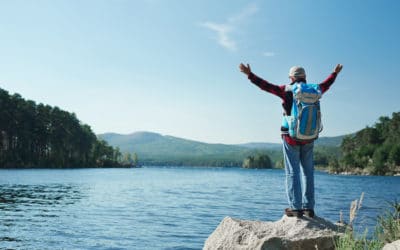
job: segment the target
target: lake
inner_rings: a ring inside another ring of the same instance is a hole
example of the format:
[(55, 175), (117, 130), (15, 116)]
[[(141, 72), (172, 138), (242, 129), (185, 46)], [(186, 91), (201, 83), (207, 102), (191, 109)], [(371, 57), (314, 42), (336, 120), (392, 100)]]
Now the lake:
[[(233, 168), (147, 167), (134, 169), (66, 169), (62, 170), (40, 169), (18, 170), (0, 170), (0, 249), (190, 249), (201, 249), (206, 239), (225, 216), (251, 220), (275, 221), (282, 217), (284, 209), (287, 205), (284, 188), (284, 170), (257, 170)], [(332, 221), (339, 221), (339, 211), (343, 210), (346, 222), (351, 201), (359, 198), (362, 192), (366, 193), (356, 221), (356, 225), (361, 231), (366, 227), (373, 231), (377, 215), (383, 212), (388, 207), (388, 203), (400, 198), (400, 177), (356, 176), (336, 176), (316, 171), (316, 214)]]

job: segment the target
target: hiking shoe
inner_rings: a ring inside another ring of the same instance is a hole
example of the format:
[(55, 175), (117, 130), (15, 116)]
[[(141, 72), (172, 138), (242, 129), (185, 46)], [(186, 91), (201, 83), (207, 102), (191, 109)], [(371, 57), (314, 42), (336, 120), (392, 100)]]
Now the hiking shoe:
[(285, 215), (287, 215), (289, 217), (298, 217), (298, 218), (302, 217), (303, 213), (302, 214), (302, 210), (295, 210), (290, 208), (286, 208), (285, 211)]
[(314, 210), (312, 209), (303, 209), (302, 211), (305, 216), (312, 218), (315, 216)]

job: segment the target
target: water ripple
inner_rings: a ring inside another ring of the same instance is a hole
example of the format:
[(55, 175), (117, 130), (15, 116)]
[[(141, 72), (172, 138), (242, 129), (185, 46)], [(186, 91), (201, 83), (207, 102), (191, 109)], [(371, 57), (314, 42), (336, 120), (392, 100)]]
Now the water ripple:
[[(283, 171), (275, 170), (256, 171), (239, 169), (175, 168), (143, 168), (141, 169), (94, 169), (72, 170), (9, 170), (0, 172), (0, 249), (172, 249), (201, 249), (205, 240), (225, 216), (234, 217), (251, 220), (276, 220), (281, 218), (283, 210), (286, 206)], [(356, 222), (364, 225), (373, 226), (375, 217), (392, 198), (400, 196), (399, 179), (388, 177), (345, 177), (316, 174), (317, 214), (334, 221), (338, 220), (340, 209), (347, 218), (350, 202), (360, 196), (361, 192), (365, 191), (364, 202)]]

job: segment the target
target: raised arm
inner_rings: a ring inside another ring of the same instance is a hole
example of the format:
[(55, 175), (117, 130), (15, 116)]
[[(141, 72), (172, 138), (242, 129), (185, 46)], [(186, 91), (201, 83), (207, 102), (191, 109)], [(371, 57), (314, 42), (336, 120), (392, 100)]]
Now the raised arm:
[(343, 67), (343, 65), (339, 64), (337, 64), (332, 73), (321, 83), (320, 82), (320, 87), (322, 91), (322, 93), (326, 92), (334, 82), (337, 76), (341, 71)]
[(285, 85), (281, 86), (275, 85), (259, 77), (253, 73), (252, 72), (249, 64), (247, 64), (247, 66), (242, 63), (239, 66), (240, 71), (247, 75), (249, 80), (263, 90), (273, 94), (283, 99), (285, 95)]
[(338, 74), (340, 73), (343, 67), (343, 65), (341, 64), (337, 64), (334, 70), (335, 73)]
[(239, 66), (240, 71), (248, 76), (252, 73), (251, 70), (250, 66), (248, 63), (246, 67), (242, 62)]

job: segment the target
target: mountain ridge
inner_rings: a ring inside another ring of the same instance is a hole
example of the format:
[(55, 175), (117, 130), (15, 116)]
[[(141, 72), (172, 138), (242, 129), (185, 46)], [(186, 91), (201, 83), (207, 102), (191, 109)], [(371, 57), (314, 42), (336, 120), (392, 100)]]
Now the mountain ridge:
[(112, 145), (118, 146), (121, 150), (129, 152), (136, 149), (131, 147), (134, 145), (138, 145), (142, 147), (153, 146), (155, 150), (163, 152), (163, 150), (170, 149), (174, 148), (183, 151), (189, 151), (186, 153), (192, 153), (194, 149), (203, 153), (209, 153), (206, 149), (210, 147), (213, 148), (213, 153), (216, 151), (230, 150), (240, 147), (241, 148), (246, 148), (236, 145), (227, 144), (219, 143), (208, 143), (174, 136), (168, 135), (163, 135), (158, 133), (145, 131), (141, 131), (128, 134), (109, 133), (99, 134), (98, 137), (108, 142)]
[[(239, 144), (208, 143), (167, 135), (163, 135), (158, 133), (146, 131), (139, 131), (128, 134), (106, 133), (97, 135), (99, 138), (104, 140), (112, 146), (119, 148), (122, 153), (136, 153), (143, 164), (154, 165), (160, 164), (165, 165), (220, 165), (225, 164), (229, 166), (240, 166), (245, 158), (252, 155), (260, 154), (267, 154), (273, 162), (277, 163), (282, 158), (281, 143), (272, 143), (254, 142)], [(339, 141), (342, 137), (323, 138), (321, 145), (326, 146), (334, 145), (336, 147)]]
[[(281, 147), (281, 143), (261, 142), (252, 142), (235, 144), (217, 143), (210, 143), (169, 135), (163, 135), (159, 133), (147, 131), (139, 131), (127, 134), (123, 134), (112, 132), (103, 133), (96, 135), (100, 138), (107, 141), (111, 144), (119, 142), (130, 142), (135, 141), (135, 143), (150, 142), (160, 140), (172, 140), (184, 142), (189, 143), (194, 143), (199, 145), (222, 146), (232, 146), (244, 148), (257, 149), (276, 149)], [(347, 135), (340, 135), (342, 136), (322, 137), (315, 141), (315, 145), (320, 146), (328, 146), (339, 147), (343, 139)]]

